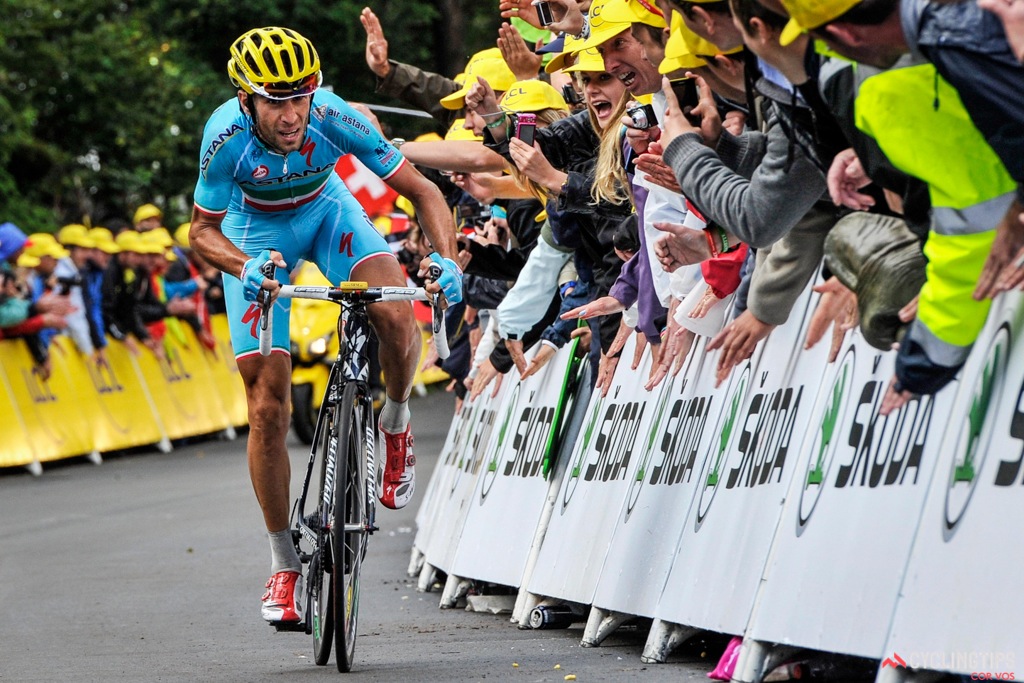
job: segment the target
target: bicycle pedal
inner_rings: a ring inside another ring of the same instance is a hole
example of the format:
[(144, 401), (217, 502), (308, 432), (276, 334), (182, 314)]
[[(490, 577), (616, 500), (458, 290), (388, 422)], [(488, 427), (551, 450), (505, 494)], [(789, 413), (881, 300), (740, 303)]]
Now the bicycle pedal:
[(300, 621), (296, 622), (272, 622), (270, 625), (274, 627), (277, 632), (306, 632), (307, 630), (305, 621)]

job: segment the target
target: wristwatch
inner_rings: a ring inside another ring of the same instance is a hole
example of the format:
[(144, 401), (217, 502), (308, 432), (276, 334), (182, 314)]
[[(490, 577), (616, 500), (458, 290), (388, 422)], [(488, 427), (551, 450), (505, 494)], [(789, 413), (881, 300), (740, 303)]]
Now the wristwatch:
[(395, 149), (399, 149), (406, 142), (405, 138), (397, 137), (390, 141), (392, 145)]

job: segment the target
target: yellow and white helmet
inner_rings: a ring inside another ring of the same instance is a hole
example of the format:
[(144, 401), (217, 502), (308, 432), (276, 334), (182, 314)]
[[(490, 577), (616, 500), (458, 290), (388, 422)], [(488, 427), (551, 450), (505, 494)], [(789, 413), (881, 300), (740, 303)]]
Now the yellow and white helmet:
[(231, 58), (226, 66), (233, 85), (250, 94), (258, 94), (270, 99), (281, 100), (310, 95), (318, 89), (322, 82), (319, 57), (313, 45), (309, 40), (293, 30), (279, 27), (264, 27), (250, 30), (238, 38), (231, 46)]

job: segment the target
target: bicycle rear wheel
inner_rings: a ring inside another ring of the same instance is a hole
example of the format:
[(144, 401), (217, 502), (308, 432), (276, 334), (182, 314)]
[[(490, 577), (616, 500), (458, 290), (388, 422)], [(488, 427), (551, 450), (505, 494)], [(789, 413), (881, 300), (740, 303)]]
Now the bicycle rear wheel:
[(349, 672), (353, 665), (356, 636), (361, 568), (370, 526), (367, 475), (367, 427), (372, 424), (372, 409), (356, 383), (349, 383), (344, 388), (338, 410), (337, 485), (335, 489), (335, 522), (331, 528), (335, 562), (332, 576), (333, 592), (336, 660), (339, 672)]

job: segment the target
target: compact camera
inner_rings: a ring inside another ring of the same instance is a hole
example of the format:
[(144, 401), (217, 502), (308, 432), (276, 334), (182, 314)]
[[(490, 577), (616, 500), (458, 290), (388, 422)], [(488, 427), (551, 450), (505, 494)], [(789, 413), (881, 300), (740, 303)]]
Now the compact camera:
[(531, 113), (520, 113), (516, 115), (515, 132), (515, 137), (521, 140), (529, 146), (532, 147), (534, 143), (536, 123), (536, 116)]
[(554, 20), (549, 3), (543, 0), (539, 0), (532, 3), (536, 8), (539, 23), (543, 26), (547, 26), (553, 23)]
[(639, 129), (648, 129), (654, 126), (658, 123), (654, 109), (652, 105), (649, 104), (645, 105), (638, 105), (627, 110), (626, 112), (632, 120), (634, 126)]

